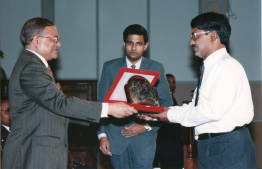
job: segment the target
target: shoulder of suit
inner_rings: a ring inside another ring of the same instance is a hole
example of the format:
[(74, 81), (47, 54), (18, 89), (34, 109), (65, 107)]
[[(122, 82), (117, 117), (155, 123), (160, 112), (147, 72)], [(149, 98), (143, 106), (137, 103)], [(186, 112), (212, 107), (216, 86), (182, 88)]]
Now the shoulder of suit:
[(118, 58), (110, 60), (105, 62), (105, 65), (108, 65), (106, 66), (111, 65), (116, 65), (120, 64), (120, 65), (125, 63), (125, 57), (121, 58)]
[(147, 58), (144, 57), (144, 59), (143, 57), (144, 61), (149, 63), (153, 65), (162, 66), (163, 66), (163, 64), (157, 61)]
[(22, 62), (24, 66), (25, 64), (25, 66), (31, 63), (38, 63), (42, 65), (44, 65), (44, 62), (43, 64), (40, 58), (39, 58), (33, 53), (29, 51), (25, 50), (21, 56), (20, 57), (18, 61), (21, 65)]

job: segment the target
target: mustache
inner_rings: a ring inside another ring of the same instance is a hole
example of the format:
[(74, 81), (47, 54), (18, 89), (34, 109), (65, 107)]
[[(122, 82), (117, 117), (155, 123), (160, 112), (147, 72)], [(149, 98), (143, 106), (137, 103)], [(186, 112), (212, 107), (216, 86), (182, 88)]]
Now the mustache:
[(134, 50), (130, 50), (132, 51), (129, 51), (129, 53), (136, 53), (137, 55), (138, 52)]
[(196, 46), (193, 44), (190, 46), (193, 48)]

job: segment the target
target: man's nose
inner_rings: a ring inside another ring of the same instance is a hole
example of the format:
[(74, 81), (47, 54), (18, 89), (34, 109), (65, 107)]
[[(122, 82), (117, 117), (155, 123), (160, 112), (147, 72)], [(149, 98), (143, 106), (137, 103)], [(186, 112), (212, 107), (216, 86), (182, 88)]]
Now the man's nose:
[(137, 47), (136, 44), (133, 44), (132, 46), (132, 50), (136, 50)]
[(57, 44), (56, 42), (56, 45), (58, 48), (61, 47), (61, 44), (59, 40)]
[(190, 43), (190, 46), (193, 46), (191, 45), (195, 44), (195, 42), (192, 38), (189, 43)]

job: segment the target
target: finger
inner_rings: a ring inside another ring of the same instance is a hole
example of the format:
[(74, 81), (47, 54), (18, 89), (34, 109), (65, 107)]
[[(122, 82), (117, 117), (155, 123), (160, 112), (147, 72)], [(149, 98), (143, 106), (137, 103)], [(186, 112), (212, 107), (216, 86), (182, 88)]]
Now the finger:
[(158, 118), (160, 116), (157, 114), (148, 114), (149, 117), (154, 118)]
[(148, 121), (152, 121), (153, 119), (154, 118), (147, 116), (149, 115), (142, 115), (142, 117), (141, 115), (142, 119)]
[(107, 149), (107, 155), (108, 155), (112, 156), (112, 154), (110, 150), (110, 146), (108, 144)]
[[(101, 150), (104, 155), (112, 155), (110, 151), (110, 150), (109, 146), (108, 148), (106, 147), (102, 147), (102, 149)], [(108, 151), (108, 149), (109, 149), (109, 150)]]
[(120, 133), (123, 135), (127, 135), (128, 132), (125, 130), (124, 130)]
[(143, 119), (143, 116), (141, 114), (137, 114), (136, 117), (140, 119)]
[(132, 128), (133, 128), (134, 124), (132, 125), (124, 128), (127, 130), (128, 130)]
[(127, 105), (128, 106), (127, 109), (129, 112), (131, 116), (133, 113), (138, 113), (138, 111), (132, 107), (131, 107)]

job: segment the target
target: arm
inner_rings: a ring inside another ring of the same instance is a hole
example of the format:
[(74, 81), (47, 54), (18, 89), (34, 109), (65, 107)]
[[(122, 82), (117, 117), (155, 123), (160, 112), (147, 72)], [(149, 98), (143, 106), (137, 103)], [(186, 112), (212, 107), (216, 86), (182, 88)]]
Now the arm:
[[(47, 69), (42, 65), (38, 63), (32, 62), (25, 66), (20, 75), (20, 86), (24, 93), (37, 104), (49, 111), (65, 117), (67, 117), (95, 122), (99, 122), (101, 115), (102, 107), (102, 103), (94, 102), (83, 100), (73, 97), (68, 98), (64, 95), (62, 91), (58, 89), (53, 79)], [(112, 115), (120, 118), (124, 117), (134, 110), (132, 108), (126, 105), (114, 104), (108, 104), (108, 115)]]

